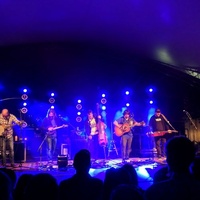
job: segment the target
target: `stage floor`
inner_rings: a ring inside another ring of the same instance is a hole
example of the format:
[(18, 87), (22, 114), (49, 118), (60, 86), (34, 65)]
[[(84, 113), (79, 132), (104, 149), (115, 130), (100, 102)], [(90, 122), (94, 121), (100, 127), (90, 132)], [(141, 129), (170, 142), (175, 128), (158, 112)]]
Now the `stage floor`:
[[(47, 161), (42, 161), (38, 160), (40, 161), (29, 162), (25, 162), (20, 164), (16, 163), (17, 167), (12, 169), (16, 172), (17, 178), (19, 178), (22, 174), (27, 173), (35, 174), (40, 173), (49, 173), (53, 175), (57, 180), (58, 184), (63, 180), (67, 178), (69, 178), (75, 174), (75, 170), (73, 166), (73, 160), (68, 160), (68, 165), (66, 168), (62, 168), (58, 167), (57, 161), (53, 161), (53, 163), (51, 167), (49, 166)], [(166, 166), (166, 161), (155, 158), (130, 158), (128, 162), (134, 166), (138, 175), (139, 186), (144, 189), (148, 188), (152, 183), (153, 177), (156, 171), (161, 168), (165, 166)], [(92, 166), (90, 170), (90, 172), (91, 176), (96, 177), (102, 180), (104, 180), (105, 176), (105, 171), (110, 168), (112, 167), (117, 168), (121, 167), (123, 164), (121, 159), (109, 159), (107, 160), (97, 160), (96, 162), (92, 162)], [(11, 169), (9, 163), (6, 167)]]

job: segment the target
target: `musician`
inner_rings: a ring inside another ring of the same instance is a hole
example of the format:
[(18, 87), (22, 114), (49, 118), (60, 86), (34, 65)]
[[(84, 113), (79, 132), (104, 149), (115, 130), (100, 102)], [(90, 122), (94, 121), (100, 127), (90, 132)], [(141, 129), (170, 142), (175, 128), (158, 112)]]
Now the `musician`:
[[(124, 133), (121, 137), (121, 144), (122, 158), (122, 162), (124, 162), (129, 159), (129, 156), (132, 150), (132, 143), (133, 135), (132, 130), (130, 127), (129, 131), (125, 132)], [(121, 128), (123, 124), (127, 123), (130, 126), (128, 127), (139, 126), (143, 125), (143, 123), (136, 122), (135, 120), (128, 109), (127, 109), (123, 112), (123, 116), (113, 122), (114, 125), (120, 128)]]
[(14, 163), (14, 148), (13, 131), (13, 124), (22, 125), (22, 122), (17, 119), (12, 113), (11, 115), (7, 109), (3, 109), (0, 115), (0, 124), (2, 128), (3, 126), (3, 133), (1, 133), (2, 147), (2, 164), (5, 168), (6, 166), (6, 147), (8, 147), (9, 153), (9, 157), (11, 165), (11, 167), (16, 167)]
[(59, 117), (57, 117), (57, 115), (54, 109), (50, 108), (51, 109), (48, 109), (46, 117), (44, 118), (42, 123), (42, 127), (46, 134), (46, 149), (48, 161), (50, 163), (54, 162), (53, 161), (53, 156), (54, 156), (57, 144), (57, 132), (54, 128), (61, 125), (61, 121)]
[[(161, 112), (161, 110), (160, 109), (156, 109), (155, 112), (155, 114), (150, 118), (149, 123), (150, 128), (152, 132), (163, 131), (168, 131), (166, 132), (171, 133), (171, 131), (167, 122), (165, 119), (165, 118)], [(165, 152), (166, 136), (164, 135), (162, 136), (158, 136), (154, 137), (157, 153), (157, 157), (160, 158), (165, 158)]]
[(92, 110), (89, 110), (87, 113), (87, 118), (85, 122), (85, 130), (88, 140), (88, 148), (90, 152), (93, 159), (96, 160), (98, 159), (99, 153), (99, 147), (98, 134), (99, 134), (97, 126), (98, 120), (98, 119), (102, 117), (98, 116), (94, 116), (94, 114)]

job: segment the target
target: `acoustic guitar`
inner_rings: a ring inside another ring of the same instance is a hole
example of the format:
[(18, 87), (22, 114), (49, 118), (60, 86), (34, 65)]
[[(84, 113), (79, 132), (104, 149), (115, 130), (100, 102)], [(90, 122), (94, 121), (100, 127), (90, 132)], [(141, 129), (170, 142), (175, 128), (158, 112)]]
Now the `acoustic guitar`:
[(168, 134), (172, 133), (176, 133), (179, 131), (174, 130), (170, 130), (170, 132), (166, 131), (162, 131), (150, 132), (149, 132), (145, 134), (149, 137), (154, 137), (163, 136), (167, 133), (170, 133)]
[[(129, 124), (129, 123), (125, 123), (120, 126), (121, 127), (115, 126), (114, 129), (115, 135), (119, 137), (126, 133), (130, 131), (132, 127), (133, 128), (135, 125), (136, 127), (136, 123), (132, 125)], [(145, 124), (145, 122), (143, 121), (141, 122), (139, 122), (141, 126)]]

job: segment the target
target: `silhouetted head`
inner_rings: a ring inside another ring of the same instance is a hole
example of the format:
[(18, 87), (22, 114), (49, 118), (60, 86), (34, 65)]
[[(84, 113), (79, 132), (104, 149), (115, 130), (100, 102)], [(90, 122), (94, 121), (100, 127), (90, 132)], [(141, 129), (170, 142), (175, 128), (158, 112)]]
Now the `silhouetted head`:
[(183, 136), (177, 136), (179, 137), (175, 137), (167, 141), (166, 148), (167, 162), (171, 171), (176, 172), (185, 172), (189, 170), (189, 167), (190, 165), (193, 161), (195, 157), (195, 148), (193, 143), (187, 138)]
[(77, 172), (84, 173), (88, 173), (91, 166), (91, 161), (90, 152), (88, 151), (89, 150), (83, 149), (81, 150), (75, 155), (74, 160), (74, 164), (73, 162), (74, 168), (75, 168)]

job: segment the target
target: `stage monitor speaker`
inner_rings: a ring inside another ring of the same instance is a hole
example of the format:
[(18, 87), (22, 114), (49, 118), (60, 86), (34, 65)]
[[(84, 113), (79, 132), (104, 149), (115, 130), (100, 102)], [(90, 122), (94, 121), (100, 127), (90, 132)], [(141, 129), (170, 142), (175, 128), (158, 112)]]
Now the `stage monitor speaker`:
[(25, 154), (25, 146), (24, 142), (14, 142), (14, 158), (15, 162), (21, 162), (19, 163), (24, 162), (26, 161)]
[(66, 155), (58, 155), (58, 156), (57, 159), (58, 157), (57, 163), (58, 165), (58, 169), (62, 169), (67, 167), (68, 165), (68, 156)]

